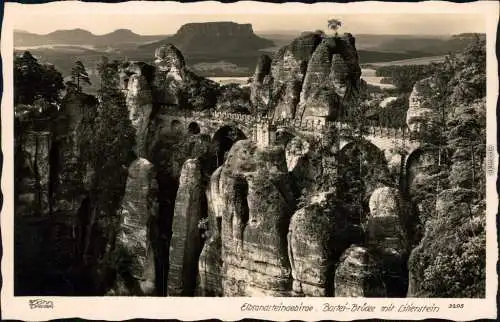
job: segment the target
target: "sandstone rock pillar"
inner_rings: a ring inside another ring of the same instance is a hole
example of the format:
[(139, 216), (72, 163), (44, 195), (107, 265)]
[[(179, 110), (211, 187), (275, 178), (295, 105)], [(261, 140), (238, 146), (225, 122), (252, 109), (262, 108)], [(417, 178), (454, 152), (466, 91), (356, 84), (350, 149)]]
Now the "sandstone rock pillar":
[(202, 245), (200, 231), (198, 225), (203, 216), (202, 203), (203, 191), (202, 187), (200, 163), (197, 159), (188, 159), (184, 164), (181, 171), (179, 188), (177, 192), (172, 228), (172, 236), (170, 244), (170, 248), (168, 282), (168, 296), (187, 296), (194, 295), (195, 289), (199, 255), (201, 251)]
[(207, 240), (200, 255), (199, 264), (199, 280), (198, 291), (200, 296), (223, 296), (222, 285), (222, 251), (221, 232), (222, 220), (221, 216), (224, 206), (223, 197), (219, 188), (219, 183), (222, 167), (219, 167), (211, 176), (209, 187), (206, 192), (208, 208), (208, 221)]
[(375, 190), (372, 194), (369, 201), (370, 215), (368, 216), (367, 225), (366, 243), (370, 249), (376, 251), (376, 255), (381, 262), (381, 266), (383, 278), (387, 291), (387, 297), (395, 296), (400, 297), (405, 295), (407, 291), (406, 287), (407, 283), (407, 273), (405, 269), (407, 256), (407, 238), (404, 227), (402, 223), (403, 215), (403, 206), (398, 189), (387, 187), (382, 187)]
[(340, 263), (335, 272), (335, 297), (385, 297), (386, 293), (385, 286), (377, 264), (375, 259), (366, 248), (358, 246), (352, 246), (341, 256)]
[(129, 79), (126, 100), (127, 107), (129, 111), (129, 117), (136, 132), (136, 155), (143, 157), (145, 156), (146, 138), (150, 116), (152, 111), (152, 98), (150, 89), (146, 79), (143, 75), (133, 74)]
[(221, 171), (220, 180), (221, 193), (224, 206), (220, 208), (222, 215), (222, 228), (221, 232), (223, 268), (223, 296), (289, 296), (291, 291), (291, 271), (288, 256), (286, 235), (291, 214), (294, 207), (294, 202), (283, 149), (275, 146), (259, 148), (250, 140), (242, 140), (235, 143), (230, 151)]
[(155, 280), (154, 257), (150, 237), (150, 224), (158, 213), (156, 173), (151, 162), (141, 157), (132, 163), (129, 167), (125, 193), (121, 205), (121, 221), (117, 237), (116, 254), (117, 259), (118, 281), (109, 294), (116, 295), (155, 295)]

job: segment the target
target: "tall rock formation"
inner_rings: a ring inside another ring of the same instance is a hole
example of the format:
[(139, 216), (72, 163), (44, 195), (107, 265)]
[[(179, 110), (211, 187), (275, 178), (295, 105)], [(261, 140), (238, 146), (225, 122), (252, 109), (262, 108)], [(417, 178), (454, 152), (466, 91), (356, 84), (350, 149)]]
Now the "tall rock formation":
[(372, 194), (369, 201), (370, 214), (367, 221), (367, 244), (371, 246), (380, 248), (388, 251), (390, 250), (397, 253), (402, 253), (406, 251), (406, 240), (403, 229), (402, 218), (403, 207), (400, 195), (398, 189), (387, 187), (383, 187), (375, 190)]
[(301, 94), (298, 110), (296, 118), (305, 119), (314, 119), (319, 117), (338, 118), (343, 108), (348, 108), (348, 102), (356, 97), (359, 91), (361, 71), (359, 65), (357, 52), (355, 46), (355, 41), (351, 34), (346, 34), (342, 37), (325, 38), (316, 49), (309, 63)]
[(404, 217), (403, 213), (404, 209), (400, 195), (398, 190), (394, 188), (383, 187), (377, 189), (372, 193), (369, 203), (370, 213), (367, 220), (366, 244), (370, 249), (375, 251), (381, 262), (382, 277), (386, 286), (387, 296), (389, 297), (393, 296), (400, 297), (406, 295), (407, 275), (406, 271), (407, 251), (407, 238), (403, 221)]
[(300, 98), (300, 93), (309, 61), (314, 51), (320, 42), (322, 38), (320, 34), (312, 33), (307, 33), (293, 40), (290, 44), (283, 47), (276, 53), (271, 66), (271, 75), (273, 79), (272, 99), (274, 100), (273, 105), (273, 111), (274, 119), (291, 119), (295, 117), (296, 108)]
[(431, 77), (416, 82), (410, 95), (409, 100), (409, 108), (407, 111), (407, 116), (406, 120), (409, 130), (414, 133), (425, 133), (425, 132), (435, 128), (439, 115), (434, 104), (428, 94), (435, 86), (434, 81)]
[(309, 203), (294, 214), (291, 220), (288, 236), (288, 247), (293, 279), (293, 290), (295, 294), (305, 296), (333, 296), (334, 270), (340, 256), (351, 244), (360, 242), (360, 228), (351, 223), (343, 208), (334, 202), (334, 192), (323, 192), (312, 196)]
[(219, 167), (211, 176), (209, 185), (206, 192), (208, 208), (208, 225), (206, 233), (207, 240), (200, 255), (199, 264), (199, 283), (198, 294), (201, 296), (223, 296), (222, 282), (223, 278), (222, 269), (222, 243), (221, 239), (222, 219), (222, 215), (224, 210), (224, 206), (222, 192), (219, 185), (222, 167)]
[(358, 246), (351, 246), (342, 256), (339, 264), (335, 272), (335, 297), (386, 297), (386, 290), (377, 261), (371, 253), (366, 248)]
[(155, 177), (156, 173), (152, 164), (144, 158), (139, 158), (132, 163), (129, 168), (125, 194), (122, 200), (120, 212), (120, 220), (116, 242), (115, 256), (116, 258), (117, 280), (112, 290), (109, 291), (109, 295), (155, 295), (155, 264), (151, 238), (151, 224), (158, 215), (158, 189)]
[(129, 117), (136, 132), (136, 156), (145, 157), (146, 153), (146, 137), (148, 129), (149, 121), (153, 106), (152, 105), (152, 96), (150, 88), (146, 78), (139, 70), (130, 76), (128, 82), (126, 98), (126, 102), (129, 113)]
[(89, 165), (87, 155), (82, 150), (81, 141), (85, 138), (89, 138), (93, 122), (97, 113), (97, 99), (93, 96), (82, 93), (68, 93), (63, 100), (57, 118), (57, 124), (54, 131), (54, 144), (52, 165), (58, 169), (53, 172), (55, 177), (53, 181), (54, 197), (54, 211), (67, 212), (70, 218), (75, 216), (88, 190), (90, 182), (88, 181), (89, 174), (92, 170)]
[(348, 33), (342, 36), (328, 37), (320, 33), (305, 33), (277, 51), (272, 61), (270, 70), (268, 71), (266, 58), (261, 58), (258, 63), (251, 88), (252, 103), (263, 105), (262, 109), (271, 108), (267, 113), (275, 119), (301, 119), (336, 118), (347, 103), (357, 96), (360, 84), (361, 70), (359, 66), (354, 37)]
[[(212, 209), (217, 212), (216, 217), (222, 217), (221, 230), (223, 273), (223, 296), (282, 296), (289, 295), (291, 290), (291, 271), (288, 256), (286, 235), (291, 214), (294, 208), (294, 202), (283, 149), (276, 147), (258, 148), (250, 140), (241, 140), (234, 144), (221, 170), (218, 186), (220, 192), (216, 198), (211, 198)], [(211, 182), (212, 187), (217, 183)]]
[(202, 248), (201, 234), (199, 226), (201, 219), (205, 216), (203, 206), (204, 191), (201, 178), (201, 169), (200, 162), (196, 159), (188, 159), (184, 164), (181, 171), (179, 187), (176, 200), (172, 226), (172, 236), (170, 244), (169, 261), (168, 286), (168, 296), (193, 296), (195, 290), (199, 255)]
[(195, 74), (186, 67), (184, 56), (173, 44), (166, 44), (156, 49), (154, 63), (155, 68), (153, 84), (153, 101), (160, 106), (174, 108), (174, 109), (203, 110), (214, 108), (217, 101), (218, 87), (217, 83)]
[(270, 97), (269, 98), (270, 90), (269, 77), (265, 77), (270, 74), (272, 59), (267, 55), (261, 55), (258, 60), (254, 75), (253, 81), (251, 87), (250, 100), (252, 104), (260, 114), (266, 114), (268, 105)]
[(16, 182), (15, 186), (17, 203), (16, 204), (16, 213), (24, 215), (38, 215), (49, 214), (52, 202), (51, 197), (52, 189), (50, 179), (51, 168), (50, 153), (53, 139), (51, 131), (27, 131), (23, 130), (23, 133), (17, 132), (15, 157), (16, 161)]
[(154, 100), (159, 104), (164, 105), (179, 105), (181, 102), (181, 89), (182, 82), (185, 77), (185, 61), (181, 52), (175, 47), (169, 44), (160, 47), (155, 50), (154, 57), (154, 64), (156, 69), (153, 86), (154, 86), (155, 92)]

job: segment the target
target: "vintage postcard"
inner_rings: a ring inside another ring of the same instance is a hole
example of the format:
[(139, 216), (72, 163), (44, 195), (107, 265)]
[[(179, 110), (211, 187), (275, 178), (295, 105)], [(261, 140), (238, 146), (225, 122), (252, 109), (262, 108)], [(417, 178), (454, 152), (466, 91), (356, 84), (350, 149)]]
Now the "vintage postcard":
[(496, 317), (497, 273), (497, 141), (496, 106), (498, 91), (497, 62), (494, 51), (500, 4), (480, 1), (463, 5), (445, 2), (317, 4), (221, 3), (129, 2), (114, 4), (63, 2), (34, 5), (6, 3), (1, 42), (4, 90), (1, 117), (3, 163), (1, 187), (4, 198), (1, 219), (3, 247), (1, 305), (3, 319), (40, 320), (74, 317), (113, 320), (136, 318), (195, 320), (202, 319), (238, 320), (246, 317), (270, 320), (435, 319), (468, 320)]

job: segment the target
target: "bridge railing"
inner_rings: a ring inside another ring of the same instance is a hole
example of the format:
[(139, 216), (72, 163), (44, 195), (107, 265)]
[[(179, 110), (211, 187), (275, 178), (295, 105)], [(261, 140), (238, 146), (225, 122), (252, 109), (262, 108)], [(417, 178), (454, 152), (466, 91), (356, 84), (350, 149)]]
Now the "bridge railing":
[[(327, 121), (324, 119), (307, 119), (303, 120), (297, 119), (279, 119), (273, 120), (266, 116), (258, 116), (247, 114), (235, 113), (216, 111), (191, 111), (169, 110), (168, 114), (173, 116), (188, 117), (211, 118), (222, 120), (226, 119), (248, 123), (266, 123), (271, 124), (277, 127), (289, 127), (305, 131), (309, 131), (320, 132), (324, 130), (328, 127), (335, 127), (344, 133), (350, 131), (354, 130), (350, 124), (344, 122), (332, 121)], [(409, 142), (417, 142), (419, 138), (406, 127), (400, 128), (391, 128), (375, 126), (368, 126), (364, 129), (368, 135), (389, 138), (398, 139)]]
[(249, 122), (253, 122), (259, 120), (259, 118), (253, 115), (248, 114), (232, 113), (226, 112), (214, 111), (211, 116), (214, 118), (221, 119), (229, 119), (239, 121)]

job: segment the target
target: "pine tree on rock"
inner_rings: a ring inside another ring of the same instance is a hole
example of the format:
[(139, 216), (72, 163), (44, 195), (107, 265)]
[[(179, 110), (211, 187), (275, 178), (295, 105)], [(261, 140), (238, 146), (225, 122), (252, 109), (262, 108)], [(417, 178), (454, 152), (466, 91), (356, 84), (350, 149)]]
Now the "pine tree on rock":
[(15, 57), (14, 62), (14, 105), (22, 104), (31, 105), (37, 100), (43, 99), (46, 103), (57, 103), (60, 99), (60, 92), (64, 87), (63, 78), (59, 71), (52, 65), (47, 64), (43, 65), (28, 51), (26, 51), (20, 56)]
[(81, 61), (76, 61), (74, 66), (71, 71), (71, 78), (72, 80), (76, 85), (77, 90), (80, 91), (81, 89), (80, 83), (86, 83), (87, 85), (91, 85), (90, 79), (88, 73), (85, 68), (85, 67)]

